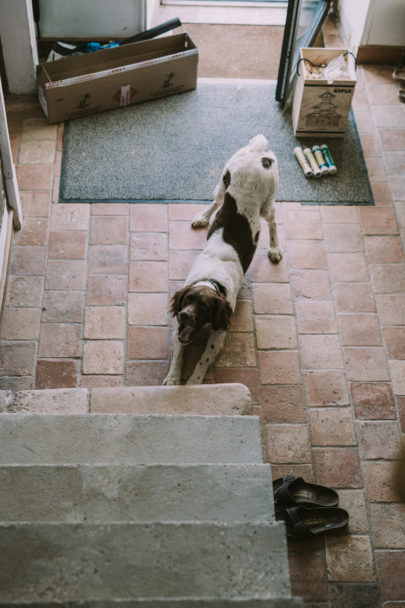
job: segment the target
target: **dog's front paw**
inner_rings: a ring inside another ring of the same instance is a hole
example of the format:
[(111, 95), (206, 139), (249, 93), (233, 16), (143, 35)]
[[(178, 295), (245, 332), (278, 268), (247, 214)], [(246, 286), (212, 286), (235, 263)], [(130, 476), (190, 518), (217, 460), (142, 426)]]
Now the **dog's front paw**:
[(201, 212), (196, 215), (193, 220), (191, 225), (194, 229), (206, 227), (208, 225), (209, 221), (206, 216), (204, 212)]
[(282, 254), (280, 249), (278, 248), (269, 248), (268, 252), (268, 256), (271, 262), (275, 264), (279, 263), (282, 258)]
[(180, 385), (181, 383), (181, 378), (176, 376), (177, 375), (169, 374), (163, 379), (162, 385), (166, 386), (173, 385)]

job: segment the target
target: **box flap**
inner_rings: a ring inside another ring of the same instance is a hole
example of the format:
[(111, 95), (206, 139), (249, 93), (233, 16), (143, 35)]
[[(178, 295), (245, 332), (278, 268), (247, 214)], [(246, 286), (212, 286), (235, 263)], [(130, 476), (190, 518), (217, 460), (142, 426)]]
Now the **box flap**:
[(40, 65), (45, 67), (52, 81), (58, 81), (73, 77), (99, 72), (116, 67), (121, 67), (152, 59), (187, 51), (198, 50), (188, 34), (184, 33), (151, 40), (133, 43), (121, 46), (66, 58), (53, 62), (49, 62)]

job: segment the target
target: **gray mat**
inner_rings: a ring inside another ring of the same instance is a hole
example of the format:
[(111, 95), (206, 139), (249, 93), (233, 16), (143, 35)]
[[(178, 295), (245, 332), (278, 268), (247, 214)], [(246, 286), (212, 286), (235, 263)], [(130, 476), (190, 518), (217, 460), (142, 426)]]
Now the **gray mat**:
[[(60, 202), (128, 202), (209, 201), (225, 163), (232, 154), (258, 133), (263, 133), (269, 140), (270, 146), (278, 157), (280, 182), (276, 200), (309, 203), (344, 204), (374, 204), (365, 164), (353, 115), (350, 115), (345, 136), (340, 139), (297, 139), (293, 136), (290, 109), (283, 113), (274, 98), (275, 86), (272, 81), (199, 79), (196, 90), (70, 121), (65, 125), (60, 193)], [(304, 177), (292, 150), (297, 145), (310, 145), (327, 143), (338, 168), (338, 174), (318, 179)]]

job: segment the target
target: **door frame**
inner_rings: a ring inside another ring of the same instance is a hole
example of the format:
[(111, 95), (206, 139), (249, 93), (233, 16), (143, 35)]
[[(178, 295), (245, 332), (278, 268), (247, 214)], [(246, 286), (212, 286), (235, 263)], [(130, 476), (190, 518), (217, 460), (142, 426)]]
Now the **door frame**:
[(288, 6), (280, 60), (275, 99), (280, 102), (282, 108), (288, 99), (293, 88), (296, 75), (296, 70), (299, 53), (298, 41), (300, 47), (310, 47), (316, 38), (329, 11), (331, 0), (319, 0), (319, 5), (317, 10), (313, 16), (311, 22), (307, 27), (303, 34), (297, 39), (298, 30), (303, 9), (305, 9), (305, 0), (288, 0)]
[(0, 152), (7, 200), (9, 207), (14, 210), (13, 219), (14, 229), (19, 230), (22, 226), (22, 209), (15, 167), (13, 160), (10, 142), (5, 106), (1, 80), (0, 81)]

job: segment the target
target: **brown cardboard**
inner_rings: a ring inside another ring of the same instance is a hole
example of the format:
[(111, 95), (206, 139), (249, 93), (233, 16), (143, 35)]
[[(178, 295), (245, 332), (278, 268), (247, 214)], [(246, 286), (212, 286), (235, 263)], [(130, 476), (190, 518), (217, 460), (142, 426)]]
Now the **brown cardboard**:
[(182, 92), (196, 88), (197, 76), (198, 50), (188, 34), (183, 33), (84, 54), (38, 65), (37, 72), (38, 95), (42, 108), (50, 123), (62, 121)]
[[(298, 68), (298, 74), (295, 87), (292, 112), (294, 135), (298, 137), (314, 136), (318, 134), (327, 137), (343, 137), (345, 132), (356, 80), (353, 58), (347, 54), (345, 58), (349, 68), (350, 79), (338, 79), (329, 84), (327, 80), (308, 78), (304, 66), (305, 61), (300, 61)], [(306, 58), (316, 65), (328, 64), (330, 60), (346, 52), (346, 49), (328, 48), (300, 48), (300, 58)]]

